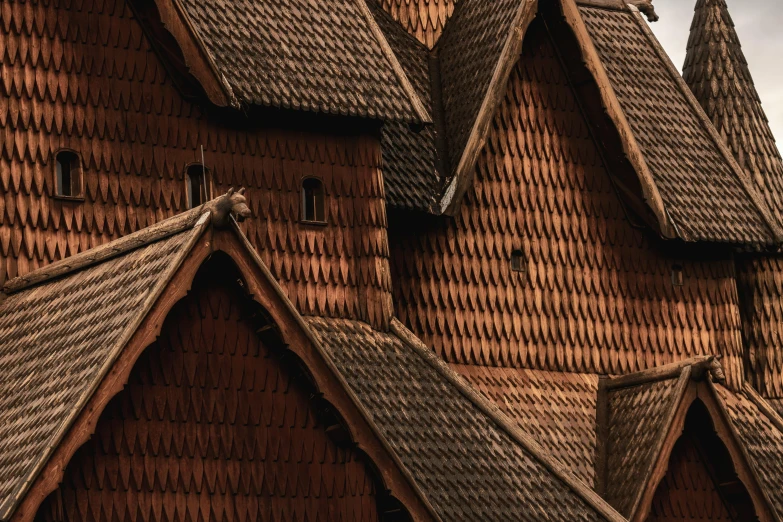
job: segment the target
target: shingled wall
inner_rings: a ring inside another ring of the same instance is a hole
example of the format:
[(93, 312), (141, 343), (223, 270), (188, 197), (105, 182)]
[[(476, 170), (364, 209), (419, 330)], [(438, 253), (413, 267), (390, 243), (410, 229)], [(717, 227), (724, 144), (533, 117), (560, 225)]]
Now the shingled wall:
[[(624, 373), (659, 365), (693, 355), (721, 353), (732, 386), (742, 382), (740, 321), (731, 255), (712, 253), (709, 259), (679, 259), (667, 256), (651, 242), (649, 233), (632, 226), (610, 180), (544, 26), (537, 19), (528, 31), (520, 60), (513, 71), (504, 98), (498, 108), (475, 173), (474, 181), (455, 219), (416, 220), (417, 236), (409, 234), (410, 224), (392, 221), (390, 235), (396, 310), (399, 318), (450, 363), (590, 372)], [(510, 258), (514, 249), (523, 249), (526, 273), (511, 272)], [(683, 286), (672, 285), (672, 269), (675, 264), (683, 267)]]
[(438, 40), (448, 20), (453, 13), (458, 0), (370, 0), (378, 3), (388, 12), (411, 34), (428, 47), (432, 48)]
[(148, 347), (134, 367), (125, 390), (115, 397), (100, 416), (94, 436), (76, 453), (66, 469), (62, 484), (42, 505), (35, 520), (43, 522), (88, 520), (126, 522), (141, 520), (195, 521), (220, 520), (248, 521), (263, 520), (354, 522), (379, 520), (375, 482), (364, 462), (351, 447), (336, 444), (329, 436), (306, 378), (282, 357), (279, 348), (267, 345), (256, 333), (253, 310), (239, 292), (225, 263), (203, 267), (190, 294), (171, 311), (164, 325), (158, 342)]
[[(24, 2), (0, 0), (0, 199), (0, 282), (147, 226), (186, 209), (184, 172), (187, 165), (201, 160), (200, 146), (204, 145), (206, 162), (216, 180), (215, 195), (238, 184), (247, 187), (254, 218), (246, 227), (249, 238), (302, 313), (361, 319), (376, 325), (385, 324), (391, 305), (379, 139), (372, 133), (342, 136), (268, 129), (238, 130), (222, 126), (181, 97), (124, 0)], [(63, 146), (80, 152), (85, 166), (85, 201), (79, 202), (54, 199), (54, 153)], [(301, 175), (321, 176), (326, 186), (328, 227), (306, 227), (299, 224)]]

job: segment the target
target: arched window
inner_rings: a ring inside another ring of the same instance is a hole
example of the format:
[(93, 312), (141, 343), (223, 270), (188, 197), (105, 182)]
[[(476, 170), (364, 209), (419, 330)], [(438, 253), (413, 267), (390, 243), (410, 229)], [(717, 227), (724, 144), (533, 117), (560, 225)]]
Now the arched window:
[(186, 183), (188, 208), (194, 208), (205, 203), (209, 199), (209, 180), (208, 176), (209, 172), (201, 163), (189, 165), (186, 172)]
[(309, 177), (302, 180), (302, 197), (303, 201), (302, 212), (302, 220), (306, 222), (321, 223), (325, 223), (325, 193), (323, 183), (319, 178)]
[(526, 261), (522, 250), (517, 249), (517, 250), (512, 251), (511, 258), (511, 271), (519, 273), (526, 273)]
[(67, 150), (61, 150), (56, 154), (55, 163), (56, 195), (60, 197), (75, 198), (82, 198), (83, 175), (83, 171), (79, 155), (73, 151)]
[(678, 287), (684, 286), (684, 276), (683, 269), (682, 265), (674, 264), (672, 267), (671, 277), (673, 286)]

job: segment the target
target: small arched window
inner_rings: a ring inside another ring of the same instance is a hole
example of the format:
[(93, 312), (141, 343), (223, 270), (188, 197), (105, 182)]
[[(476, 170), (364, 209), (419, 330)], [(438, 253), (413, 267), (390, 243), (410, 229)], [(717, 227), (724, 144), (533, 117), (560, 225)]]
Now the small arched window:
[(83, 175), (83, 171), (80, 157), (76, 152), (68, 150), (60, 150), (55, 157), (55, 167), (56, 195), (60, 197), (73, 198), (82, 198)]
[(325, 193), (323, 183), (319, 178), (309, 177), (302, 180), (302, 211), (303, 221), (315, 223), (325, 223)]
[(199, 163), (190, 165), (187, 169), (185, 179), (186, 183), (188, 208), (194, 208), (203, 204), (209, 200), (209, 183), (208, 174), (209, 172), (202, 164)]
[(522, 250), (517, 249), (517, 250), (512, 251), (511, 258), (511, 269), (513, 272), (522, 273), (524, 274), (526, 271), (526, 262), (524, 254)]
[(684, 277), (683, 266), (675, 263), (672, 267), (671, 277), (673, 286), (678, 287), (684, 286)]

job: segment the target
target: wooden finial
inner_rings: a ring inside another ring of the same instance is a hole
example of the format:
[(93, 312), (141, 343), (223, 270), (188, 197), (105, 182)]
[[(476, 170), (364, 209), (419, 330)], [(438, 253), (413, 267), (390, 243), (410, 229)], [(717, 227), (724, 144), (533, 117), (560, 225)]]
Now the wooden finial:
[(659, 18), (652, 3), (652, 0), (631, 0), (629, 3), (633, 5), (642, 13), (646, 15), (648, 22), (657, 22)]
[(212, 202), (211, 209), (213, 217), (212, 220), (213, 226), (220, 228), (226, 227), (230, 222), (230, 217), (234, 216), (236, 220), (240, 222), (251, 216), (251, 211), (247, 205), (244, 193), (245, 189), (241, 187), (238, 191), (231, 187), (226, 194), (218, 198)]

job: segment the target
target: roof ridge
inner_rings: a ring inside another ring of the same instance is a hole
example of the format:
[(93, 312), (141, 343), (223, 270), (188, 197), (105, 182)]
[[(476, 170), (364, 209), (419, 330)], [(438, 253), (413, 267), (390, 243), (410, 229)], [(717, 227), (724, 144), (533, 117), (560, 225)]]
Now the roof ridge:
[(485, 415), (498, 426), (517, 444), (530, 454), (567, 486), (607, 520), (614, 522), (626, 522), (625, 518), (612, 507), (592, 489), (548, 456), (538, 444), (519, 429), (513, 421), (452, 369), (396, 318), (392, 318), (391, 325), (391, 332), (416, 353)]
[(647, 24), (641, 17), (642, 13), (635, 5), (629, 4), (628, 6), (633, 18), (653, 47), (658, 56), (684, 96), (698, 120), (713, 141), (726, 162), (769, 229), (775, 243), (783, 243), (783, 231), (758, 192), (755, 189), (751, 181), (721, 138), (712, 122), (695, 96)]
[(783, 433), (783, 417), (774, 410), (769, 404), (764, 397), (761, 396), (747, 381), (744, 385), (742, 390), (748, 397), (781, 433)]
[(413, 109), (424, 124), (432, 122), (432, 115), (428, 113), (423, 103), (420, 99), (393, 50), (387, 40), (383, 32), (379, 26), (365, 0), (353, 0), (364, 17), (377, 41), (385, 57), (390, 64), (408, 97)]
[[(40, 473), (87, 404), (102, 381), (106, 378), (115, 362), (124, 348), (131, 340), (139, 327), (152, 309), (165, 288), (170, 282), (196, 243), (202, 236), (207, 225), (209, 213), (204, 213), (190, 226), (181, 230), (193, 230), (192, 235), (184, 243), (168, 265), (158, 274), (160, 277), (155, 284), (150, 287), (149, 293), (141, 303), (139, 309), (133, 318), (110, 347), (110, 350), (102, 364), (96, 367), (96, 377), (77, 399), (72, 409), (44, 448), (42, 453), (25, 472), (22, 476), (22, 482), (12, 489), (0, 505), (0, 520), (8, 520), (10, 515), (17, 510), (22, 499), (27, 493)], [(117, 253), (101, 259), (103, 261), (116, 257)], [(137, 248), (129, 248), (121, 253), (127, 253)], [(70, 271), (65, 271), (56, 275), (58, 276), (70, 273)], [(173, 233), (164, 237), (173, 237)]]
[(673, 378), (679, 375), (684, 368), (689, 367), (694, 367), (697, 369), (706, 369), (711, 370), (716, 363), (719, 368), (720, 364), (714, 355), (708, 355), (693, 357), (665, 365), (652, 367), (644, 370), (607, 379), (606, 385), (608, 389), (612, 390), (616, 389), (636, 386)]
[(21, 276), (16, 277), (6, 282), (1, 291), (7, 295), (26, 289), (107, 261), (113, 258), (139, 248), (161, 240), (204, 223), (211, 214), (210, 209), (205, 204), (178, 215), (171, 217), (133, 233), (58, 261)]

